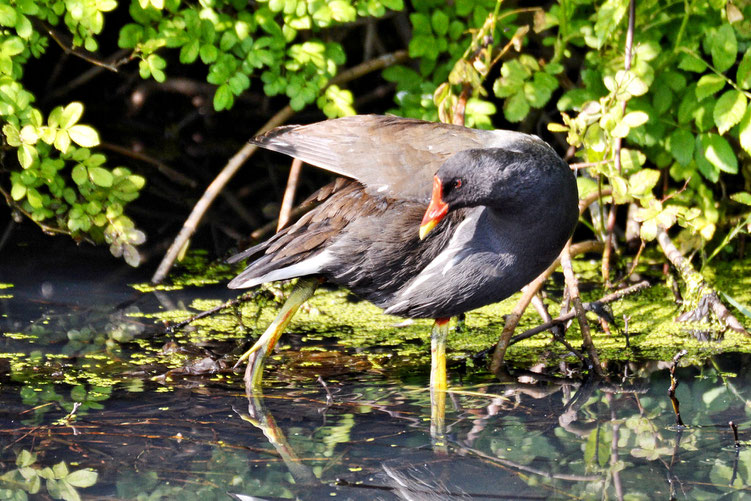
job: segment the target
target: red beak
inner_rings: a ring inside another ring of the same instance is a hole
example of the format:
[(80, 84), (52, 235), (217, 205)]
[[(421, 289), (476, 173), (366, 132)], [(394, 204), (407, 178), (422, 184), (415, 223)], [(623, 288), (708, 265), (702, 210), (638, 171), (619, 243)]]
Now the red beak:
[(434, 178), (432, 196), (431, 201), (421, 223), (420, 230), (420, 240), (424, 239), (427, 234), (445, 217), (448, 212), (448, 205), (442, 199), (442, 184), (440, 179), (436, 176)]

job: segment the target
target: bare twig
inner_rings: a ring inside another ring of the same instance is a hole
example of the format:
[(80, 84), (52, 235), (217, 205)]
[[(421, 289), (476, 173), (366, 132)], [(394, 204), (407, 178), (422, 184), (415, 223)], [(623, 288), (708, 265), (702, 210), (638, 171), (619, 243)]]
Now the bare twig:
[(105, 58), (105, 65), (95, 65), (64, 85), (56, 88), (45, 94), (42, 101), (46, 103), (54, 101), (57, 98), (66, 94), (90, 81), (104, 71), (109, 70), (113, 67), (116, 68), (131, 60), (127, 56), (132, 52), (128, 49), (122, 49)]
[(664, 254), (677, 270), (682, 280), (690, 288), (685, 295), (684, 306), (690, 303), (695, 303), (695, 308), (685, 312), (677, 318), (677, 321), (697, 321), (707, 316), (710, 310), (718, 320), (734, 331), (748, 335), (749, 334), (740, 322), (727, 308), (719, 298), (716, 291), (706, 282), (701, 274), (695, 270), (689, 261), (681, 254), (663, 228), (658, 227), (657, 234), (657, 240)]
[(109, 63), (100, 59), (97, 55), (84, 49), (78, 47), (74, 47), (71, 38), (65, 35), (38, 18), (32, 17), (32, 21), (38, 30), (46, 32), (60, 47), (66, 53), (71, 54), (84, 60), (94, 65), (104, 68), (113, 72), (118, 72), (118, 67), (124, 62)]
[(728, 424), (730, 427), (732, 431), (734, 440), (734, 445), (737, 449), (740, 447), (740, 443), (738, 434), (738, 430), (737, 426), (735, 422), (731, 420)]
[(290, 219), (291, 212), (293, 207), (294, 199), (302, 166), (302, 161), (296, 157), (292, 162), (287, 183), (279, 213), (277, 228), (277, 232), (286, 225)]
[(40, 228), (44, 233), (49, 235), (60, 234), (69, 235), (77, 241), (84, 241), (93, 245), (94, 245), (94, 242), (88, 238), (78, 235), (73, 235), (73, 233), (66, 229), (49, 226), (39, 221), (35, 220), (32, 216), (32, 214), (22, 208), (15, 202), (7, 191), (0, 187), (0, 193), (5, 199), (8, 206), (13, 210), (21, 214), (30, 220)]
[(612, 189), (607, 188), (600, 191), (591, 192), (588, 196), (584, 198), (579, 201), (579, 210), (581, 216), (587, 208), (593, 203), (604, 197), (612, 194)]
[[(600, 306), (619, 300), (626, 296), (640, 291), (649, 287), (650, 283), (647, 281), (642, 281), (632, 286), (616, 291), (601, 298), (593, 302), (583, 303), (582, 307), (588, 311), (596, 310)], [(511, 338), (510, 344), (513, 344), (533, 336), (541, 332), (548, 330), (555, 326), (564, 324), (576, 316), (576, 311), (570, 311), (543, 324), (539, 325)]]
[[(613, 245), (613, 234), (616, 218), (616, 205), (614, 201), (610, 207), (607, 222), (607, 231), (605, 244), (605, 248), (602, 259), (602, 276), (606, 287), (610, 287), (610, 261)], [(630, 0), (629, 5), (629, 20), (626, 40), (625, 55), (625, 69), (628, 73), (631, 67), (632, 53), (634, 34), (635, 10), (635, 0)], [(619, 137), (615, 139), (614, 150), (614, 162), (617, 172), (620, 173), (622, 169), (621, 162), (622, 138)], [(622, 115), (625, 115), (627, 100), (622, 101)]]
[(102, 142), (100, 147), (140, 161), (155, 166), (159, 172), (172, 181), (179, 184), (193, 188), (197, 188), (198, 184), (195, 180), (189, 178), (166, 164), (155, 158), (145, 154), (117, 144)]
[(612, 163), (614, 159), (607, 159), (602, 161), (592, 162), (586, 162), (570, 163), (569, 166), (572, 170), (576, 170), (586, 168), (598, 166)]
[[(250, 240), (258, 240), (269, 234), (274, 232), (278, 226), (278, 218), (253, 231), (250, 235)], [(290, 218), (294, 219), (310, 210), (315, 205), (307, 205), (305, 206), (296, 206), (290, 213)]]
[(564, 248), (561, 254), (561, 263), (566, 281), (566, 286), (568, 289), (580, 327), (583, 344), (589, 356), (593, 371), (599, 376), (603, 375), (602, 369), (600, 365), (599, 357), (592, 341), (591, 334), (579, 293), (577, 280), (573, 270), (571, 262), (570, 240)]
[[(152, 278), (152, 283), (161, 283), (166, 276), (180, 252), (185, 247), (197, 228), (205, 213), (224, 187), (244, 163), (257, 149), (256, 145), (246, 143), (228, 162), (220, 173), (208, 187), (201, 198), (196, 204), (181, 230), (169, 248)], [(291, 107), (287, 105), (273, 116), (256, 134), (261, 134), (286, 122), (294, 113)]]

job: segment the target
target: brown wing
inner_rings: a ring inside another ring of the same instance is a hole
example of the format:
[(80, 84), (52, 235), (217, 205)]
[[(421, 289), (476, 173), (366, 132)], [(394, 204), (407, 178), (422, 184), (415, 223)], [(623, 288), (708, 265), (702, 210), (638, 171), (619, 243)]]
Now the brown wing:
[(244, 288), (271, 281), (316, 273), (316, 260), (312, 261), (309, 267), (296, 268), (286, 276), (275, 274), (269, 278), (269, 273), (303, 262), (322, 252), (342, 231), (355, 218), (366, 216), (378, 208), (382, 202), (365, 194), (362, 183), (352, 180), (339, 178), (312, 195), (309, 200), (320, 201), (321, 205), (304, 215), (293, 225), (283, 229), (269, 240), (231, 257), (228, 262), (233, 263), (258, 254), (264, 253), (249, 265), (244, 271), (229, 283), (229, 288)]
[(364, 185), (368, 193), (395, 199), (428, 202), (434, 174), (445, 160), (458, 151), (486, 146), (499, 140), (499, 132), (476, 130), (458, 126), (390, 116), (368, 115), (359, 115), (320, 122), (309, 125), (279, 127), (250, 141), (265, 148), (286, 154), (335, 173), (358, 180)]

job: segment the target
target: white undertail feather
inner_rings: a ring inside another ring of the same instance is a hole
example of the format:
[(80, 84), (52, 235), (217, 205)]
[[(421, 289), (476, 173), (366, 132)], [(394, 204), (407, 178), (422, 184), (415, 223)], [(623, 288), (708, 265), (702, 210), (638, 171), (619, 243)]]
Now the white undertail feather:
[(244, 281), (236, 283), (230, 283), (231, 288), (248, 288), (265, 283), (318, 274), (323, 270), (333, 261), (333, 256), (331, 252), (327, 250), (307, 259), (289, 266), (271, 271), (263, 275), (256, 277), (252, 277)]

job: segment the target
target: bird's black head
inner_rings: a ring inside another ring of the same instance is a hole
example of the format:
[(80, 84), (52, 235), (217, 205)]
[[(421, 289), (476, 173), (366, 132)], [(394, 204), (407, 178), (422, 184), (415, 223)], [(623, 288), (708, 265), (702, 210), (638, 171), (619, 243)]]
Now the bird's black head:
[(448, 211), (464, 207), (486, 206), (498, 209), (516, 211), (523, 210), (526, 204), (537, 201), (546, 194), (554, 195), (563, 191), (571, 200), (576, 200), (576, 189), (574, 176), (566, 164), (548, 145), (537, 139), (525, 135), (523, 140), (513, 143), (510, 147), (474, 149), (462, 151), (449, 158), (440, 168), (436, 174), (440, 186), (441, 198), (448, 206)]

